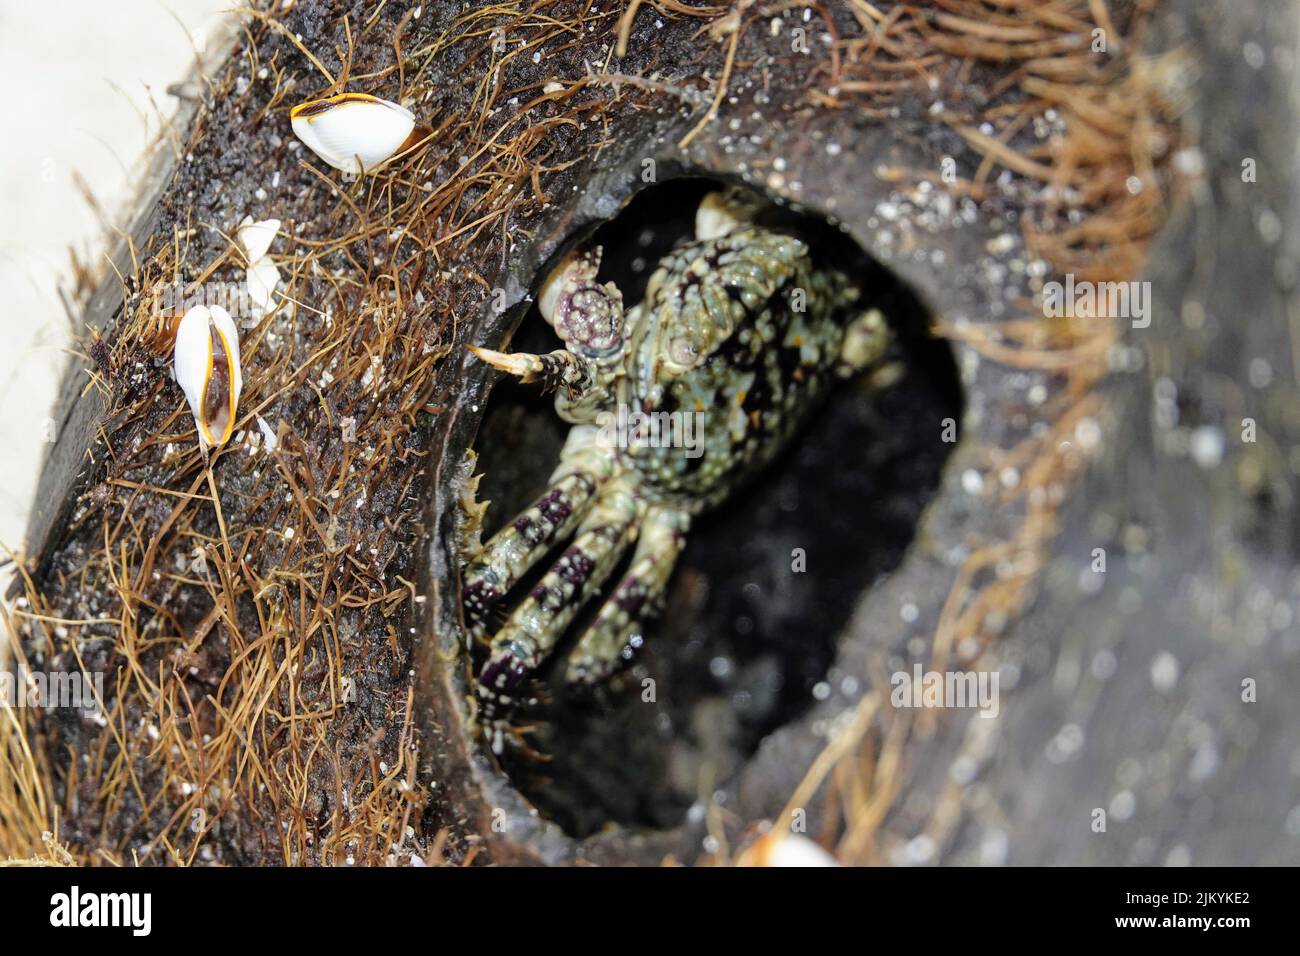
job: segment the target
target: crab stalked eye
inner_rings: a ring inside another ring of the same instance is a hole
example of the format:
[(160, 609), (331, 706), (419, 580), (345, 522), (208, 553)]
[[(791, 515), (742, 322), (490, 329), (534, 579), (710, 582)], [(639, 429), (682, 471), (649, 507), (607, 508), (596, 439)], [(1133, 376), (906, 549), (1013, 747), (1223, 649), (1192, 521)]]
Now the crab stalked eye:
[(291, 126), (296, 136), (331, 167), (353, 174), (373, 172), (397, 155), (415, 147), (430, 135), (429, 129), (417, 125), (413, 114), (399, 104), (367, 94), (345, 93), (296, 105), (290, 112)]
[(242, 381), (237, 329), (229, 314), (218, 306), (195, 306), (186, 313), (177, 329), (174, 356), (175, 378), (184, 393), (196, 423), (201, 446), (219, 446), (228, 441), (233, 430)]

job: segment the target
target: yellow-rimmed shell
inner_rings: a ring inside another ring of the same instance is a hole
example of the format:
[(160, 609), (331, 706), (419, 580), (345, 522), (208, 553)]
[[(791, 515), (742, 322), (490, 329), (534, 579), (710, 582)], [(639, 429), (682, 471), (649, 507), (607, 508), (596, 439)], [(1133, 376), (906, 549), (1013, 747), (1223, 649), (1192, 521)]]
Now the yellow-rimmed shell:
[(428, 129), (417, 125), (414, 115), (402, 105), (368, 94), (358, 93), (344, 93), (296, 105), (289, 114), (294, 134), (320, 158), (335, 169), (354, 174), (373, 172), (395, 156), (417, 145), (430, 134)]
[(177, 328), (174, 355), (174, 369), (176, 380), (184, 393), (196, 423), (201, 446), (219, 447), (228, 441), (233, 431), (242, 384), (238, 332), (229, 314), (220, 306), (199, 306), (189, 309)]

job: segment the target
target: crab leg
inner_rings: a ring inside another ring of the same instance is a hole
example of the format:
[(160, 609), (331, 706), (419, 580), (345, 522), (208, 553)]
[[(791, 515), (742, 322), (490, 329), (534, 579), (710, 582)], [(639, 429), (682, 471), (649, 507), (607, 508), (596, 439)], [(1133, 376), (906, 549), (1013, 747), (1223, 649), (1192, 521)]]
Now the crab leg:
[(466, 567), (462, 581), (463, 606), (470, 616), (482, 620), (488, 612), (551, 547), (568, 537), (587, 513), (601, 484), (612, 472), (611, 460), (596, 444), (597, 430), (589, 425), (572, 428), (561, 455), (561, 462), (551, 477), (547, 490), (512, 521), (494, 535)]
[(684, 545), (690, 519), (688, 513), (672, 510), (653, 510), (642, 524), (638, 545), (631, 565), (569, 656), (565, 681), (572, 684), (592, 684), (605, 679), (622, 665), (624, 655), (641, 624), (642, 617), (656, 606), (662, 598), (677, 559)]
[(489, 656), (479, 676), (479, 695), (484, 700), (485, 716), (492, 717), (497, 707), (508, 708), (519, 685), (548, 656), (579, 609), (592, 597), (615, 567), (630, 542), (636, 537), (640, 509), (630, 489), (618, 481), (606, 484), (588, 516), (583, 521), (573, 541), (493, 638)]

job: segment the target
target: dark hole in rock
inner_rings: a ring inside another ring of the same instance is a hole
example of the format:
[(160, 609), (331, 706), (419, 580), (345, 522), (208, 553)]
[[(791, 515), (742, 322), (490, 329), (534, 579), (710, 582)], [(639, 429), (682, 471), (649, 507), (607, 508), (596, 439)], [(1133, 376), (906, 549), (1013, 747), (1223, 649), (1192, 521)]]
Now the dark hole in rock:
[[(563, 659), (598, 602), (568, 630), (565, 642), (534, 684), (539, 702), (514, 714), (514, 724), (533, 726), (525, 739), (545, 761), (507, 745), (498, 759), (520, 792), (572, 836), (587, 836), (611, 822), (632, 828), (669, 828), (679, 824), (690, 807), (736, 771), (765, 735), (805, 712), (828, 677), (839, 637), (860, 597), (903, 558), (953, 444), (942, 441), (944, 419), (961, 420), (961, 390), (949, 348), (925, 335), (929, 317), (914, 296), (842, 232), (820, 219), (789, 214), (801, 237), (859, 277), (870, 302), (886, 314), (900, 341), (902, 378), (882, 391), (858, 380), (839, 386), (776, 463), (715, 511), (697, 519), (669, 588), (665, 612), (644, 627), (645, 644), (622, 674), (592, 693), (574, 694), (563, 686)], [(569, 428), (538, 389), (503, 381), (493, 388), (475, 444), (483, 477), (479, 496), (491, 501), (484, 532), (493, 533), (543, 490)], [(605, 251), (600, 279), (618, 282), (629, 305), (638, 301), (659, 257), (690, 234), (699, 197), (721, 184), (705, 179), (680, 179), (647, 188), (593, 236)], [(533, 307), (507, 348), (541, 353), (558, 347), (558, 340)], [(549, 564), (549, 559), (504, 603), (511, 608)], [(806, 571), (794, 571), (796, 548), (805, 555)], [(646, 680), (653, 680), (654, 701), (645, 701)]]

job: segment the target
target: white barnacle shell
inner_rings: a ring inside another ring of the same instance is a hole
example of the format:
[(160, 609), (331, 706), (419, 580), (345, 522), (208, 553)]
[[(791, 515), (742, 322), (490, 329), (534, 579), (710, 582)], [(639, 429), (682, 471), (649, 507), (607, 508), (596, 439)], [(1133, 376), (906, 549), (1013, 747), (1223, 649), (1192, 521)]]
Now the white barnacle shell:
[(282, 223), (278, 218), (254, 222), (251, 216), (245, 216), (236, 230), (237, 239), (246, 257), (246, 261), (251, 265), (265, 256)]
[(835, 867), (839, 865), (835, 858), (823, 848), (806, 837), (798, 834), (774, 830), (760, 837), (749, 849), (744, 852), (738, 862), (741, 866), (776, 867)]
[(357, 174), (374, 171), (406, 148), (413, 146), (428, 135), (428, 130), (417, 126), (413, 114), (399, 104), (367, 94), (345, 93), (296, 105), (289, 113), (294, 134), (319, 157), (332, 167), (348, 173)]
[(274, 293), (280, 281), (280, 273), (278, 267), (268, 258), (263, 258), (253, 262), (246, 271), (246, 280), (249, 299), (254, 309), (254, 314), (260, 317), (271, 311), (274, 299)]
[(198, 305), (190, 309), (182, 319), (177, 329), (174, 356), (175, 378), (185, 395), (196, 423), (201, 447), (220, 446), (230, 439), (242, 384), (238, 332), (229, 314), (222, 307)]

